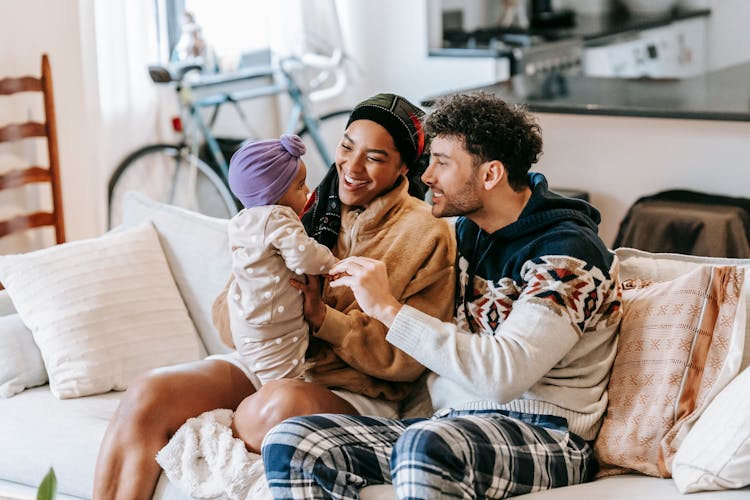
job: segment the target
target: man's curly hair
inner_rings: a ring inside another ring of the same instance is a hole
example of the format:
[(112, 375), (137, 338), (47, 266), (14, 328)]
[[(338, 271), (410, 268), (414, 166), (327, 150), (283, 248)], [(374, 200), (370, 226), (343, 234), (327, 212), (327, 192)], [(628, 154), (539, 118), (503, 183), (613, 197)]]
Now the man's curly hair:
[(532, 116), (519, 106), (510, 105), (493, 94), (480, 92), (471, 94), (460, 94), (442, 98), (435, 103), (434, 110), (425, 118), (425, 129), (430, 138), (440, 135), (455, 137), (463, 141), (467, 151), (475, 157), (475, 166), (487, 161), (500, 160), (506, 168), (510, 187), (516, 191), (528, 186), (528, 172), (532, 164), (537, 163), (542, 151), (542, 142), (541, 129)]

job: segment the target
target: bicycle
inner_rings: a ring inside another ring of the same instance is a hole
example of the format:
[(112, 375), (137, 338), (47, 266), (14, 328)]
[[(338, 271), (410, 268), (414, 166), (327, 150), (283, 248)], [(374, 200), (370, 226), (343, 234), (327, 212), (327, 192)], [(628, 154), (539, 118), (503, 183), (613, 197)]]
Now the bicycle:
[[(287, 94), (292, 104), (284, 133), (298, 133), (309, 149), (304, 159), (309, 172), (316, 172), (320, 177), (334, 163), (332, 154), (343, 132), (351, 109), (340, 109), (317, 116), (311, 110), (311, 103), (338, 95), (345, 89), (346, 76), (342, 69), (343, 53), (336, 49), (330, 57), (312, 54), (281, 59), (276, 69), (269, 63), (250, 67), (230, 74), (202, 75), (194, 81), (187, 76), (203, 69), (199, 61), (189, 61), (178, 64), (149, 66), (149, 75), (155, 84), (172, 84), (178, 96), (179, 118), (173, 118), (173, 128), (181, 137), (176, 143), (156, 143), (143, 146), (126, 156), (113, 171), (108, 184), (108, 228), (119, 224), (122, 199), (127, 191), (139, 191), (158, 201), (187, 208), (213, 217), (230, 218), (242, 207), (228, 188), (228, 160), (212, 130), (220, 108), (227, 103), (232, 105), (247, 128), (251, 130), (247, 117), (239, 103), (250, 99)], [(310, 69), (315, 70), (318, 76), (309, 80), (310, 92), (304, 91), (294, 75)], [(232, 91), (226, 88), (260, 79), (270, 79), (273, 83)], [(201, 159), (199, 152), (201, 145), (205, 145), (213, 164)], [(202, 116), (203, 108), (214, 108), (207, 123)], [(208, 93), (205, 97), (194, 99), (193, 94), (197, 91)]]

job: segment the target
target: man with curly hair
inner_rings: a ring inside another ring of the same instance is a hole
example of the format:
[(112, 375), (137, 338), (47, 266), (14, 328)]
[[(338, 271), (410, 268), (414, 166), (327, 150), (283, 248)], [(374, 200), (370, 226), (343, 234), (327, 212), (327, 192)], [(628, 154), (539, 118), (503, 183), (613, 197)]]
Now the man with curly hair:
[(432, 189), (433, 215), (443, 217), (457, 216), (458, 270), (454, 322), (446, 323), (395, 301), (384, 264), (361, 256), (344, 259), (331, 270), (333, 286), (350, 286), (362, 310), (389, 327), (386, 340), (432, 370), (427, 383), (435, 412), (431, 418), (395, 420), (364, 416), (317, 415), (286, 420), (266, 438), (263, 451), (268, 482), (275, 498), (356, 498), (363, 486), (393, 482), (399, 499), (470, 498), (502, 498), (591, 480), (596, 470), (591, 444), (598, 431), (607, 402), (606, 388), (616, 348), (616, 329), (621, 316), (617, 259), (597, 235), (599, 212), (584, 201), (564, 197), (549, 191), (544, 175), (528, 172), (542, 152), (541, 130), (528, 114), (489, 94), (455, 95), (438, 102), (424, 124), (431, 141), (431, 162), (421, 179)]

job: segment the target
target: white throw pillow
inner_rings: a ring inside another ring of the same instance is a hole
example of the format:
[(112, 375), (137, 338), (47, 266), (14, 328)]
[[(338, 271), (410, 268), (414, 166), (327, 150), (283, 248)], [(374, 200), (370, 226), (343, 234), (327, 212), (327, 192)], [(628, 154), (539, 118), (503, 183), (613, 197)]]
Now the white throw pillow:
[(214, 218), (184, 209), (154, 201), (137, 192), (131, 192), (126, 194), (123, 204), (123, 227), (132, 227), (148, 220), (152, 222), (158, 233), (173, 276), (208, 354), (228, 353), (232, 350), (222, 343), (211, 319), (211, 307), (215, 298), (223, 289), (231, 274), (231, 260), (227, 232), (227, 219)]
[(717, 395), (685, 438), (674, 459), (672, 473), (678, 490), (682, 493), (691, 493), (696, 491), (741, 488), (750, 484), (750, 396), (750, 367), (741, 373)]
[(25, 254), (0, 256), (0, 281), (5, 285), (23, 321), (31, 330), (44, 360), (53, 394), (60, 399), (72, 398), (115, 390), (124, 390), (135, 376), (151, 368), (199, 359), (202, 350), (195, 328), (189, 318), (171, 274), (155, 230), (149, 222), (135, 228), (111, 233), (98, 238), (72, 242)]
[(0, 397), (8, 398), (29, 388), (45, 384), (48, 379), (40, 352), (33, 339), (31, 331), (25, 326), (18, 314), (11, 314), (0, 317)]

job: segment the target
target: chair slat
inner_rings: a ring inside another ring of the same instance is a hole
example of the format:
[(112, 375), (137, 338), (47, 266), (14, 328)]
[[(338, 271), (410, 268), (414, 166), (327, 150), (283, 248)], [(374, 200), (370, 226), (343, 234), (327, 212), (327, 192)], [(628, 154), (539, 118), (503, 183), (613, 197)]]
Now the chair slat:
[(55, 226), (55, 218), (52, 213), (44, 212), (36, 212), (31, 214), (19, 215), (7, 220), (0, 221), (0, 238), (16, 232), (24, 230), (47, 226)]
[(0, 95), (9, 95), (20, 92), (31, 91), (42, 91), (42, 83), (40, 79), (29, 76), (24, 77), (8, 78), (0, 79)]
[(8, 142), (30, 137), (47, 137), (47, 133), (45, 124), (37, 122), (27, 122), (18, 124), (14, 123), (0, 128), (0, 142)]
[(33, 166), (25, 169), (19, 169), (13, 170), (4, 174), (0, 175), (0, 190), (19, 187), (31, 183), (50, 182), (51, 176), (50, 172), (48, 169), (37, 166)]
[[(52, 207), (50, 212), (37, 208), (30, 208), (11, 219), (0, 221), (0, 237), (16, 232), (43, 226), (53, 226), (55, 231), (55, 241), (62, 244), (65, 240), (65, 232), (60, 179), (60, 171), (54, 98), (51, 69), (48, 56), (42, 53), (40, 77), (26, 76), (4, 78), (0, 79), (0, 95), (7, 95), (23, 92), (37, 92), (44, 102), (44, 118), (34, 117), (35, 122), (30, 120), (24, 123), (3, 123), (0, 127), (0, 143), (31, 137), (46, 138), (48, 157), (48, 168), (37, 166), (22, 167), (0, 175), (0, 190), (17, 187), (31, 183), (49, 182)], [(18, 209), (24, 210), (23, 206)]]

